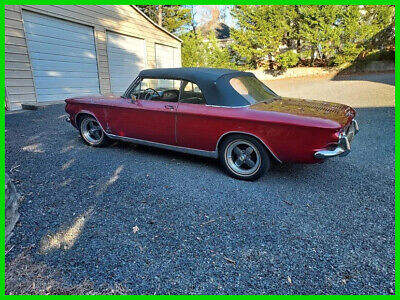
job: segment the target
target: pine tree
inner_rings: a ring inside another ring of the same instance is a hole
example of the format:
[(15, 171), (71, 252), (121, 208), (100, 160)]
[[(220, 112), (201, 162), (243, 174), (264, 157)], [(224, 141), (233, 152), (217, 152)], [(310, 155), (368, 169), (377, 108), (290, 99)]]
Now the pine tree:
[(238, 27), (231, 30), (231, 36), (234, 41), (232, 48), (240, 60), (244, 61), (249, 67), (256, 68), (261, 65), (266, 58), (270, 55), (275, 56), (279, 51), (279, 47), (284, 41), (284, 39), (291, 33), (290, 21), (287, 17), (288, 6), (272, 6), (258, 5), (256, 6), (235, 6), (232, 10), (232, 15), (236, 20)]
[(140, 9), (157, 24), (161, 22), (162, 26), (170, 32), (176, 34), (182, 34), (185, 28), (192, 23), (192, 16), (190, 8), (187, 8), (181, 5), (136, 5)]
[(194, 32), (189, 32), (181, 35), (182, 41), (182, 51), (181, 49), (182, 57), (182, 67), (205, 67), (207, 62), (207, 51), (203, 36), (199, 33), (195, 34)]
[(303, 47), (307, 47), (310, 49), (309, 56), (311, 65), (313, 65), (315, 57), (318, 56), (322, 60), (327, 60), (335, 54), (335, 48), (339, 46), (340, 40), (341, 29), (338, 22), (339, 22), (341, 14), (341, 10), (340, 6), (330, 5), (309, 5), (307, 6), (299, 6), (298, 13), (299, 11), (299, 35), (302, 41)]
[(394, 7), (388, 6), (350, 6), (342, 6), (342, 13), (340, 19), (341, 36), (340, 37), (340, 45), (337, 47), (335, 56), (333, 62), (338, 65), (348, 62), (353, 62), (358, 56), (366, 51), (377, 51), (380, 45), (385, 45), (387, 37), (378, 35), (391, 25), (394, 20)]

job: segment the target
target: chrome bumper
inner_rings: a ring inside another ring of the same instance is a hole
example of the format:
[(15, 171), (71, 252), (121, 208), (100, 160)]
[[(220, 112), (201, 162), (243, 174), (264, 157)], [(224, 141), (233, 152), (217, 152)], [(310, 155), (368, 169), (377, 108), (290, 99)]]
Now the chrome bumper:
[(66, 122), (71, 123), (71, 119), (69, 117), (65, 119)]
[(336, 148), (329, 150), (322, 150), (315, 152), (314, 156), (319, 159), (324, 159), (337, 156), (345, 156), (349, 153), (351, 148), (350, 144), (354, 137), (359, 131), (359, 127), (357, 121), (353, 119), (350, 125), (346, 131), (341, 133), (339, 136), (339, 140), (337, 145)]

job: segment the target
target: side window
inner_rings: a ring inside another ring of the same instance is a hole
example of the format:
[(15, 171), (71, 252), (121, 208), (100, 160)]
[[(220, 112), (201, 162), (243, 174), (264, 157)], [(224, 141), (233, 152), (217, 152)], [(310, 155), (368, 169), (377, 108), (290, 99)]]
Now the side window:
[(179, 96), (180, 80), (166, 79), (161, 79), (143, 78), (139, 85), (131, 92), (131, 97), (134, 96), (138, 99), (145, 100), (155, 101), (178, 102)]
[(182, 91), (181, 96), (179, 101), (182, 103), (199, 104), (206, 104), (206, 102), (202, 92), (199, 87), (195, 83), (187, 81), (183, 81), (182, 84)]
[(186, 80), (186, 85), (183, 91), (186, 92), (192, 92), (193, 90), (193, 83), (191, 82), (187, 82)]

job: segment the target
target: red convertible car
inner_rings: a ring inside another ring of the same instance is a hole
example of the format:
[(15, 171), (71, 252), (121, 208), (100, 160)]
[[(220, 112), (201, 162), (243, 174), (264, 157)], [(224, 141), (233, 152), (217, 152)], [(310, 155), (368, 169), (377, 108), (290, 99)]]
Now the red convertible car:
[(358, 130), (354, 109), (345, 105), (326, 102), (287, 98), (278, 96), (251, 73), (225, 69), (194, 68), (144, 69), (121, 97), (87, 97), (66, 99), (66, 111), (69, 115), (68, 121), (78, 129), (84, 141), (91, 146), (104, 146), (111, 140), (121, 140), (219, 159), (227, 174), (239, 179), (252, 180), (259, 178), (270, 166), (270, 161), (305, 163), (318, 163), (335, 156), (343, 156), (349, 153), (351, 141)]

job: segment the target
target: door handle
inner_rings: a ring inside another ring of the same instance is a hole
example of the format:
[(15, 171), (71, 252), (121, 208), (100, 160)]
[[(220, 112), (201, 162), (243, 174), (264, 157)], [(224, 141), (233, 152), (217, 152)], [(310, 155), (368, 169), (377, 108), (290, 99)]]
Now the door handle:
[(166, 110), (167, 109), (173, 110), (176, 108), (172, 105), (165, 105)]

